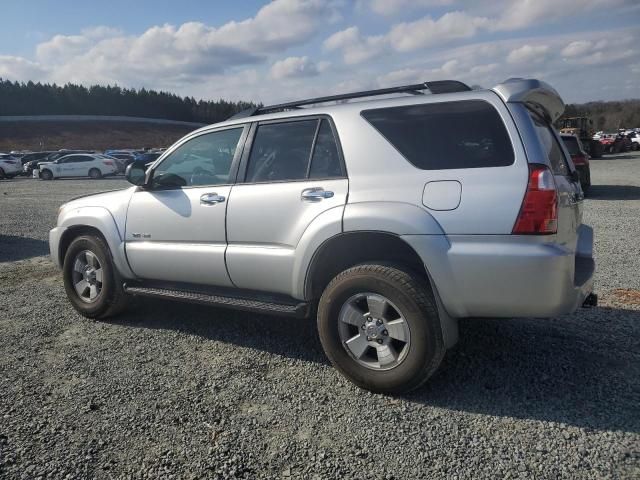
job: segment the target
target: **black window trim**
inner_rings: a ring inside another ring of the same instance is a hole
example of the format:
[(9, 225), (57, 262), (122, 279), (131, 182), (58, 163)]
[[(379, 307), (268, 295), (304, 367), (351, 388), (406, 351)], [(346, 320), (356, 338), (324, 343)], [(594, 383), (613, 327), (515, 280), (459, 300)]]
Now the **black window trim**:
[[(184, 190), (196, 188), (223, 187), (235, 185), (241, 157), (251, 125), (248, 123), (241, 123), (210, 129), (192, 134), (170, 148), (154, 161), (155, 163), (147, 173), (145, 181), (145, 188), (153, 191), (176, 190)], [(194, 185), (179, 187), (171, 187), (153, 186), (153, 175), (155, 171), (172, 153), (183, 145), (192, 140), (201, 136), (209, 134), (238, 128), (242, 128), (242, 130), (230, 168), (228, 178), (228, 182), (223, 184)]]
[[(411, 166), (417, 170), (422, 172), (427, 171), (460, 170), (480, 168), (510, 168), (516, 163), (517, 159), (516, 149), (507, 124), (494, 104), (485, 99), (479, 98), (470, 98), (462, 100), (443, 100), (431, 102), (416, 103), (405, 105), (400, 105), (385, 107), (370, 108), (359, 112), (362, 119), (376, 131), (391, 147), (395, 149), (402, 158)], [(447, 103), (469, 102), (470, 101), (478, 101), (488, 104), (497, 114), (506, 132), (513, 155), (513, 159), (511, 163), (507, 165), (472, 167), (446, 168), (434, 169), (424, 169), (417, 166), (410, 160), (372, 123), (363, 115), (371, 111), (392, 109), (415, 106), (432, 105), (437, 105)]]
[[(552, 136), (555, 140), (564, 158), (564, 161), (567, 168), (568, 174), (564, 175), (553, 172), (553, 166), (550, 159), (548, 159), (549, 163), (549, 167), (554, 176), (562, 176), (566, 178), (571, 178), (572, 174), (576, 171), (570, 153), (565, 145), (561, 135), (547, 119), (532, 108), (526, 107), (531, 117), (533, 126), (535, 130), (535, 119), (546, 126), (550, 131)], [(537, 132), (535, 132), (537, 138)]]
[[(327, 114), (317, 114), (313, 115), (294, 116), (265, 120), (259, 120), (252, 122), (250, 131), (246, 142), (245, 143), (239, 169), (236, 180), (236, 184), (246, 185), (303, 182), (330, 180), (348, 179), (348, 173), (347, 171), (340, 139), (331, 116)], [(246, 177), (248, 170), (248, 165), (250, 156), (257, 130), (260, 125), (265, 125), (283, 123), (289, 123), (307, 120), (317, 120), (316, 129), (308, 162), (305, 178), (297, 179), (290, 179), (271, 181), (247, 182)], [(332, 132), (337, 149), (341, 168), (342, 175), (338, 176), (327, 177), (309, 178), (311, 163), (320, 126), (323, 119), (327, 120)]]

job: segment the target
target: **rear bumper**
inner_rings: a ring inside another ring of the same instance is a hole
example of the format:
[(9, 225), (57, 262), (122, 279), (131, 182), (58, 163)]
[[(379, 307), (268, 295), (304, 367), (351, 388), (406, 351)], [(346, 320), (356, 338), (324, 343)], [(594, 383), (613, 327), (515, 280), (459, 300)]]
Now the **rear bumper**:
[(401, 237), (412, 246), (424, 261), (445, 307), (448, 313), (454, 317), (551, 317), (575, 311), (593, 290), (593, 279), (595, 264), (592, 254), (593, 234), (591, 227), (581, 225), (578, 231), (578, 240), (575, 249), (549, 243), (545, 237), (533, 237), (506, 235), (444, 236), (409, 235)]

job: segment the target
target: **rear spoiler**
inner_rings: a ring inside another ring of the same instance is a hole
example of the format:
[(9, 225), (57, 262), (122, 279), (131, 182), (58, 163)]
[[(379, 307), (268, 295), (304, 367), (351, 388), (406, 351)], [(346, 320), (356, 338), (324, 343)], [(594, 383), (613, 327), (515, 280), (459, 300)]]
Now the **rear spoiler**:
[(536, 79), (511, 78), (491, 89), (500, 96), (506, 103), (524, 103), (528, 107), (535, 111), (551, 123), (558, 119), (564, 111), (565, 105), (557, 91), (547, 83)]

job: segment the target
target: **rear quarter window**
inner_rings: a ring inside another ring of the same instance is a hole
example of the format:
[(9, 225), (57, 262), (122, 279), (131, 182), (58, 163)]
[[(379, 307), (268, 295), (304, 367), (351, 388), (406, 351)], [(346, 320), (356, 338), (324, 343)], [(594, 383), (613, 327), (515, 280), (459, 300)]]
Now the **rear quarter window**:
[(580, 148), (577, 137), (564, 137), (563, 135), (562, 139), (564, 144), (568, 151), (571, 155), (578, 155), (581, 153)]
[(434, 103), (367, 110), (362, 112), (362, 116), (414, 166), (424, 170), (498, 167), (511, 165), (514, 161), (514, 151), (505, 126), (497, 111), (487, 102), (480, 100)]
[(551, 126), (545, 121), (533, 113), (530, 113), (538, 138), (547, 157), (552, 171), (556, 175), (570, 176), (570, 169), (561, 147)]

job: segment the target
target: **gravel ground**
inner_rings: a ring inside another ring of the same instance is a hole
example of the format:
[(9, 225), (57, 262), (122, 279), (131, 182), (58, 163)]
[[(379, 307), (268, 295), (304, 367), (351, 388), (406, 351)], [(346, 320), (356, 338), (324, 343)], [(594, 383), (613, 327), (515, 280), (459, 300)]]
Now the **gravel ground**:
[(123, 187), (123, 180), (61, 180), (47, 183), (25, 178), (0, 182), (0, 478), (453, 478), (638, 478), (640, 474), (640, 181), (640, 155), (623, 154), (592, 162), (593, 189), (585, 207), (585, 221), (596, 228), (597, 286), (602, 306), (554, 319), (468, 320), (460, 323), (461, 342), (448, 353), (439, 372), (423, 389), (404, 397), (376, 395), (357, 389), (337, 374), (324, 358), (312, 321), (267, 317), (167, 302), (140, 302), (134, 310), (110, 322), (93, 322), (76, 315), (65, 298), (59, 274), (47, 258), (47, 231), (53, 226), (58, 205), (69, 198), (89, 192)]

